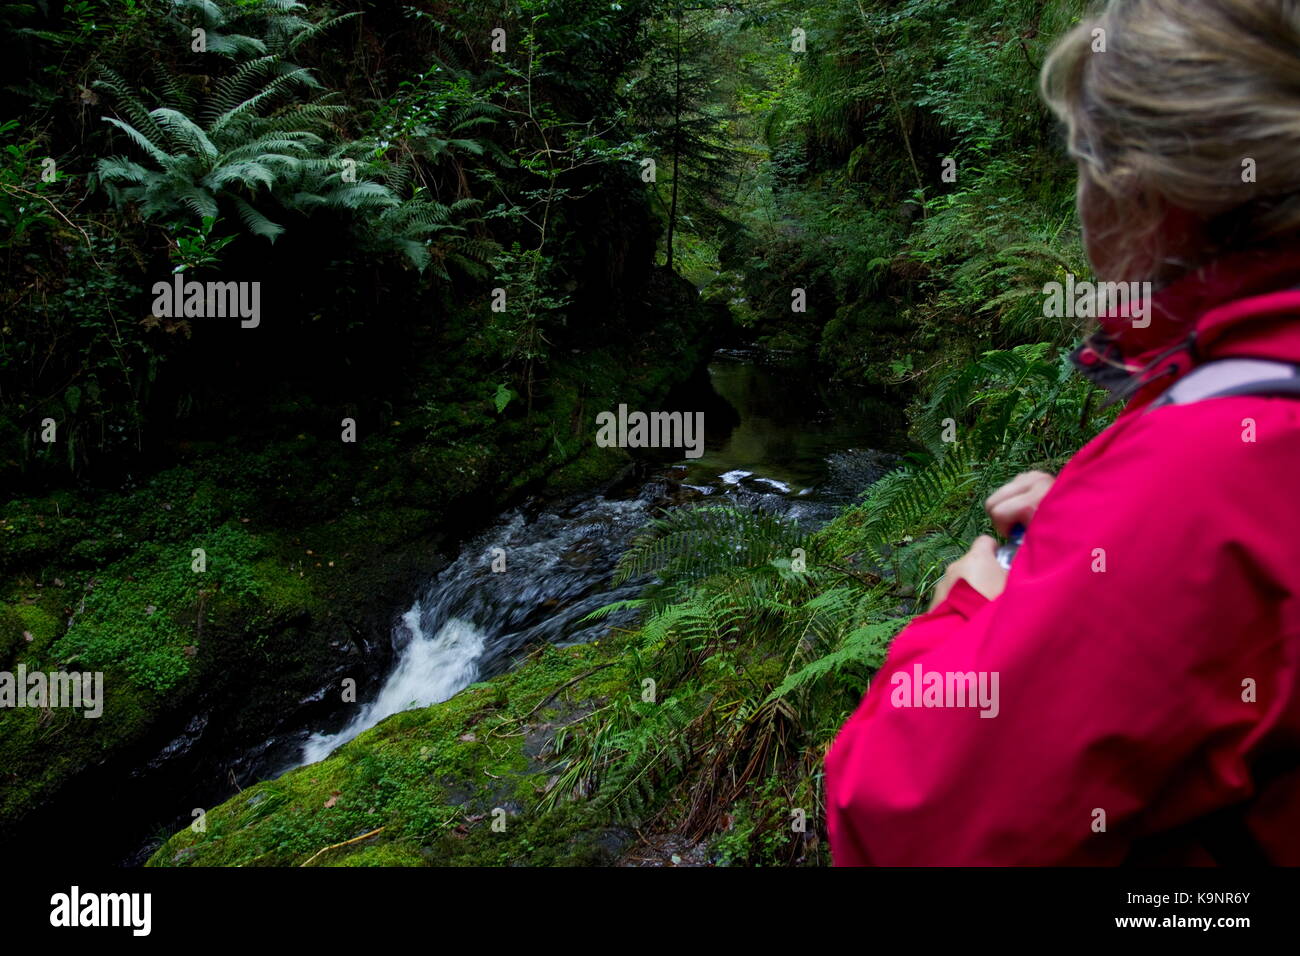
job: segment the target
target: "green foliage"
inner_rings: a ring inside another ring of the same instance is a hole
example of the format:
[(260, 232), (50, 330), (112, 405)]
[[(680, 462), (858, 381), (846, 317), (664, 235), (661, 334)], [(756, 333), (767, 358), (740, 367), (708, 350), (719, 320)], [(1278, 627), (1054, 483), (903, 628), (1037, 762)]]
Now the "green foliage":
[[(211, 91), (200, 99), (192, 94), (194, 77), (162, 73), (158, 82), (163, 104), (149, 110), (142, 94), (110, 69), (96, 85), (110, 92), (124, 119), (104, 117), (149, 159), (147, 166), (120, 155), (98, 161), (97, 175), (118, 203), (137, 203), (143, 216), (175, 226), (189, 216), (204, 222), (232, 210), (247, 232), (274, 242), (286, 229), (279, 220), (288, 215), (308, 216), (321, 209), (353, 218), (363, 247), (399, 251), (421, 272), (433, 264), (436, 276), (450, 281), (449, 263), (481, 278), (490, 245), (468, 237), (466, 223), (481, 201), (466, 196), (446, 205), (416, 190), (409, 196), (398, 195), (411, 182), (408, 159), (394, 166), (382, 158), (388, 148), (366, 139), (339, 142), (335, 131), (352, 111), (323, 90), (313, 72), (288, 60), (303, 44), (356, 14), (311, 22), (301, 16), (307, 8), (294, 3), (260, 5), (239, 10), (216, 0), (175, 0), (179, 12), (195, 12), (208, 30), (208, 49), (230, 59), (228, 72), (204, 80)], [(402, 136), (404, 146), (431, 164), (446, 154), (484, 155), (488, 147), (473, 138), (443, 138), (437, 110), (414, 113), (406, 99), (388, 104), (397, 116), (381, 128), (386, 136)], [(485, 116), (463, 112), (450, 118), (452, 133), (469, 131)], [(235, 20), (246, 21), (259, 35), (222, 31)], [(442, 107), (452, 99), (444, 90)]]
[(503, 412), (508, 405), (517, 395), (504, 384), (499, 384), (493, 398), (494, 406), (498, 415)]
[(238, 237), (231, 235), (216, 240), (211, 234), (216, 222), (216, 217), (208, 216), (203, 218), (200, 226), (196, 227), (192, 226), (182, 227), (176, 235), (176, 245), (171, 257), (178, 263), (172, 272), (179, 273), (188, 269), (214, 265), (220, 261), (221, 250)]
[[(138, 446), (143, 403), (157, 374), (158, 360), (149, 350), (147, 330), (132, 320), (128, 311), (142, 290), (130, 277), (99, 268), (103, 261), (125, 253), (121, 239), (81, 233), (62, 224), (54, 232), (67, 242), (60, 249), (61, 272), (47, 281), (41, 277), (51, 265), (40, 245), (24, 247), (16, 266), (29, 280), (7, 289), (0, 300), (8, 308), (0, 341), (0, 374), (8, 386), (0, 399), (0, 449), (0, 468), (16, 471), (43, 465), (66, 474), (75, 473), (98, 454)], [(55, 337), (61, 341), (61, 358), (76, 364), (77, 375), (53, 381), (46, 360)], [(41, 441), (45, 419), (53, 419), (57, 427), (55, 442)], [(46, 324), (34, 321), (38, 313)], [(59, 316), (53, 328), (50, 316)]]
[[(710, 843), (710, 852), (718, 865), (787, 866), (804, 860), (804, 836), (794, 829), (795, 816), (801, 808), (814, 806), (817, 802), (815, 791), (806, 788), (788, 789), (785, 781), (777, 777), (770, 777), (757, 783), (729, 809), (726, 819), (727, 828)], [(807, 824), (805, 809), (803, 823)]]
[(631, 643), (633, 685), (654, 686), (653, 700), (616, 698), (581, 721), (580, 729), (557, 737), (556, 752), (563, 760), (560, 781), (543, 805), (558, 805), (561, 794), (591, 795), (619, 819), (641, 819), (663, 810), (665, 793), (675, 792), (686, 833), (711, 833), (752, 780), (810, 765), (815, 747), (830, 732), (852, 695), (845, 683), (878, 665), (886, 640), (899, 623), (882, 615), (885, 597), (877, 579), (833, 558), (820, 539), (773, 515), (722, 508), (679, 509), (652, 523), (619, 563), (619, 580), (655, 575), (640, 601), (628, 603), (647, 612)]
[(18, 138), (19, 121), (11, 119), (0, 123), (0, 142), (4, 143), (0, 157), (0, 227), (7, 231), (10, 242), (21, 240), (28, 231), (39, 228), (56, 229), (62, 225), (57, 207), (49, 197), (67, 175), (55, 165), (53, 180), (45, 175), (45, 159), (39, 140)]
[[(693, 751), (694, 743), (686, 733), (693, 714), (676, 697), (653, 704), (620, 699), (611, 704), (598, 733), (603, 735), (600, 746), (607, 767), (599, 788), (599, 806), (609, 811), (614, 820), (624, 822), (637, 820), (652, 808), (659, 788), (674, 781), (681, 773)], [(585, 783), (576, 772), (581, 765), (575, 762), (551, 793), (571, 793)], [(555, 750), (562, 752), (562, 741)]]
[[(728, 297), (742, 319), (765, 343), (806, 352), (849, 380), (900, 378), (891, 367), (900, 352), (916, 353), (920, 369), (1026, 341), (1068, 342), (1079, 330), (1042, 317), (1041, 285), (1066, 270), (1087, 275), (1073, 207), (1072, 170), (1060, 150), (1044, 148), (1053, 122), (1036, 94), (1037, 69), (1053, 39), (1079, 14), (1081, 2), (930, 0), (895, 2), (840, 0), (835, 3), (776, 4), (772, 9), (794, 17), (809, 35), (807, 53), (789, 53), (790, 75), (767, 75), (775, 96), (747, 98), (767, 111), (762, 120), (766, 157), (752, 189), (739, 196), (739, 229), (722, 247), (721, 264), (744, 290)], [(790, 287), (806, 290), (806, 312), (791, 312)]]
[[(802, 688), (811, 686), (826, 677), (841, 677), (847, 670), (876, 669), (882, 665), (889, 641), (907, 620), (900, 618), (895, 618), (859, 626), (851, 631), (833, 650), (818, 657), (813, 657), (796, 670), (791, 671), (765, 700), (764, 704), (777, 700)], [(809, 604), (810, 610), (816, 601), (824, 605), (834, 605), (862, 597), (849, 589), (825, 592)]]
[(855, 543), (876, 563), (887, 567), (921, 591), (937, 578), (944, 564), (958, 557), (987, 524), (982, 505), (987, 496), (1019, 472), (1035, 469), (1056, 470), (1110, 418), (1096, 413), (1097, 389), (1075, 374), (1063, 350), (1047, 342), (991, 352), (936, 379), (930, 399), (919, 413), (914, 430), (927, 450), (875, 484), (856, 513)]
[(1043, 283), (1060, 279), (1067, 271), (1083, 278), (1092, 274), (1075, 231), (1074, 192), (1062, 188), (1044, 198), (1024, 192), (1022, 161), (1002, 157), (983, 160), (979, 166), (959, 169), (957, 190), (936, 195), (925, 205), (926, 219), (913, 231), (907, 257), (944, 277), (935, 297), (935, 309), (955, 315), (980, 315), (992, 318), (1002, 341), (1045, 340), (1062, 345), (1078, 335), (1083, 328), (1043, 316)]
[(334, 158), (321, 133), (343, 107), (299, 98), (319, 85), (308, 71), (268, 55), (244, 62), (220, 80), (196, 114), (207, 117), (203, 123), (182, 112), (181, 98), (149, 111), (124, 79), (107, 70), (99, 85), (112, 93), (130, 122), (107, 116), (105, 120), (121, 130), (151, 163), (147, 167), (122, 156), (99, 160), (98, 175), (117, 201), (139, 203), (142, 214), (172, 224), (189, 215), (197, 219), (216, 218), (222, 205), (235, 211), (249, 233), (274, 241), (285, 229), (263, 212), (262, 190), (282, 209), (305, 211), (323, 206), (353, 211), (395, 205), (398, 201), (380, 184), (362, 179), (346, 180), (343, 162)]
[(652, 191), (665, 225), (665, 260), (668, 267), (674, 266), (680, 227), (706, 232), (723, 217), (723, 198), (737, 155), (725, 136), (729, 118), (725, 104), (713, 89), (720, 72), (727, 69), (719, 52), (734, 33), (734, 25), (716, 9), (671, 2), (664, 4), (659, 19), (648, 22), (649, 49), (627, 84), (625, 95), (631, 120), (638, 129), (637, 155), (654, 159), (657, 168)]
[[(643, 4), (593, 7), (573, 0), (512, 6), (511, 57), (492, 56), (478, 24), (493, 4), (438, 11), (244, 0), (84, 1), (5, 8), (5, 49), (39, 69), (40, 82), (21, 89), (22, 116), (0, 130), (0, 222), (13, 281), (5, 285), (0, 365), (13, 376), (0, 391), (0, 469), (31, 482), (128, 466), (184, 422), (212, 415), (243, 415), (241, 404), (267, 377), (226, 390), (193, 369), (222, 346), (214, 325), (150, 316), (142, 293), (162, 271), (270, 270), (278, 275), (329, 273), (333, 283), (275, 284), (286, 299), (277, 321), (298, 327), (281, 342), (310, 340), (326, 363), (357, 375), (367, 360), (361, 327), (382, 326), (371, 347), (421, 363), (432, 340), (519, 397), (529, 415), (558, 343), (570, 354), (641, 318), (646, 306), (649, 199), (636, 177), (622, 96), (627, 64), (646, 50), (640, 24), (655, 11)], [(399, 377), (356, 382), (381, 405)], [(47, 445), (36, 437), (43, 418), (53, 417), (68, 440)], [(495, 287), (508, 291), (507, 312), (486, 307)], [(362, 65), (382, 46), (386, 64), (371, 74)], [(57, 161), (52, 183), (40, 177), (45, 159)], [(278, 407), (311, 405), (280, 394)]]

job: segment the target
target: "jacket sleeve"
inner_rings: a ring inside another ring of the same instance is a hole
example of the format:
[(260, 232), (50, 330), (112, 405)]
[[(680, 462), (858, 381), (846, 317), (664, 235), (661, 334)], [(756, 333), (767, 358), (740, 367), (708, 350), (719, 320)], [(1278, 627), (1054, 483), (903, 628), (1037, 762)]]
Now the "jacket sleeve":
[[(942, 605), (911, 623), (897, 638), (858, 709), (842, 729), (826, 759), (826, 792), (833, 859), (838, 865), (1103, 864), (1122, 862), (1135, 838), (1177, 826), (1250, 795), (1244, 753), (1277, 711), (1282, 686), (1295, 678), (1283, 668), (1285, 626), (1278, 619), (1283, 589), (1250, 541), (1278, 539), (1258, 478), (1269, 471), (1266, 448), (1241, 451), (1239, 414), (1220, 422), (1238, 446), (1214, 441), (1204, 416), (1173, 408), (1180, 419), (1141, 423), (1106, 441), (1104, 454), (1082, 452), (1062, 473), (1039, 509), (1001, 596), (990, 603), (961, 581)], [(982, 703), (956, 693), (981, 681), (988, 692)], [(1258, 701), (1242, 700), (1245, 680), (1258, 682)]]

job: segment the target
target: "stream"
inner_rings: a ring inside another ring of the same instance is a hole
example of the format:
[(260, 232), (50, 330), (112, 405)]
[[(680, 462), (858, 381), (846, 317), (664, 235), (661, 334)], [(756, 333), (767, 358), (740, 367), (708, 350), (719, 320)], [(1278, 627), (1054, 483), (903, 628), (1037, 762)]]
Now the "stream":
[(508, 669), (519, 655), (539, 643), (572, 644), (596, 639), (609, 626), (631, 623), (627, 614), (584, 625), (581, 619), (604, 604), (637, 596), (643, 580), (612, 587), (614, 566), (639, 529), (663, 509), (689, 502), (723, 503), (781, 514), (809, 528), (823, 524), (884, 471), (891, 457), (875, 448), (881, 441), (879, 410), (873, 415), (849, 389), (812, 388), (807, 381), (742, 350), (716, 354), (709, 366), (710, 403), (723, 414), (706, 415), (705, 452), (700, 458), (671, 463), (637, 486), (531, 512), (516, 507), (462, 547), (457, 558), (431, 581), (402, 616), (392, 635), (395, 664), (375, 696), (341, 726), (314, 729), (280, 771), (322, 760), (339, 747), (394, 713), (443, 701), (469, 685)]
[[(714, 355), (704, 376), (664, 404), (667, 410), (705, 410), (705, 439), (703, 456), (692, 460), (650, 459), (603, 491), (556, 501), (530, 501), (505, 512), (460, 546), (456, 558), (430, 577), (397, 619), (390, 635), (392, 664), (380, 680), (359, 689), (360, 703), (340, 703), (322, 718), (320, 706), (340, 689), (323, 687), (310, 702), (317, 717), (307, 726), (297, 725), (245, 752), (226, 767), (231, 781), (242, 787), (327, 758), (334, 750), (395, 713), (444, 701), (471, 684), (505, 672), (541, 641), (564, 645), (593, 640), (611, 625), (629, 624), (629, 616), (613, 615), (591, 625), (580, 620), (606, 603), (635, 596), (643, 582), (611, 583), (618, 559), (645, 523), (668, 508), (702, 502), (768, 510), (813, 528), (826, 522), (892, 465), (901, 435), (900, 413), (861, 391), (817, 381), (768, 353), (726, 349)], [(127, 858), (127, 865), (143, 863), (159, 842), (156, 835)]]

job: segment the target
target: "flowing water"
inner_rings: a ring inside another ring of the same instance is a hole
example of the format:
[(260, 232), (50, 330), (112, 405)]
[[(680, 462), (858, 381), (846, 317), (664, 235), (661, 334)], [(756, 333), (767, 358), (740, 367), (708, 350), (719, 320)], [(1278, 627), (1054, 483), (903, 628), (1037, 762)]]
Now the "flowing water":
[(581, 619), (606, 603), (635, 596), (642, 581), (615, 588), (611, 582), (616, 563), (638, 530), (658, 512), (688, 502), (708, 501), (768, 510), (816, 527), (861, 493), (889, 464), (890, 456), (878, 450), (893, 430), (894, 415), (850, 390), (813, 385), (788, 370), (760, 363), (745, 353), (719, 353), (709, 367), (709, 394), (692, 397), (707, 407), (705, 454), (696, 460), (664, 463), (645, 480), (616, 491), (541, 508), (511, 510), (461, 549), (457, 559), (431, 580), (401, 617), (391, 636), (396, 662), (375, 695), (341, 725), (313, 730), (279, 769), (315, 762), (392, 714), (446, 700), (466, 686), (509, 668), (521, 653), (543, 641), (562, 644), (590, 641), (611, 625), (627, 623), (627, 617), (612, 616), (592, 625)]

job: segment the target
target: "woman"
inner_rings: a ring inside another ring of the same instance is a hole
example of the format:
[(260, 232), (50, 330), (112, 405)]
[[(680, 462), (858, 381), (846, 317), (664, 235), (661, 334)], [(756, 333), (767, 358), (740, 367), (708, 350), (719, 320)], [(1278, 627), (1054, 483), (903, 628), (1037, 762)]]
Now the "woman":
[[(987, 500), (994, 527), (1003, 535), (1016, 524), (1028, 530), (1009, 574), (997, 563), (995, 540), (983, 536), (945, 573), (930, 609), (896, 638), (886, 664), (827, 755), (826, 780), (832, 853), (836, 864), (1300, 864), (1300, 421), (1300, 393), (1234, 378), (1234, 369), (1271, 368), (1273, 379), (1287, 379), (1300, 361), (1300, 4), (1295, 0), (1112, 0), (1101, 15), (1063, 38), (1043, 68), (1043, 93), (1065, 126), (1079, 173), (1078, 203), (1088, 253), (1100, 280), (1152, 282), (1157, 290), (1145, 322), (1112, 315), (1074, 357), (1083, 371), (1129, 400), (1115, 424), (1073, 457), (1058, 477), (1024, 474)], [(975, 707), (951, 691), (963, 681), (997, 692), (995, 706)], [(927, 703), (913, 684), (939, 689)]]

